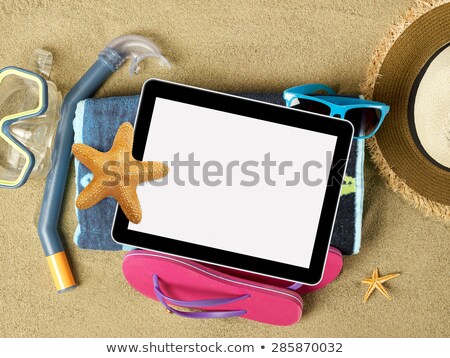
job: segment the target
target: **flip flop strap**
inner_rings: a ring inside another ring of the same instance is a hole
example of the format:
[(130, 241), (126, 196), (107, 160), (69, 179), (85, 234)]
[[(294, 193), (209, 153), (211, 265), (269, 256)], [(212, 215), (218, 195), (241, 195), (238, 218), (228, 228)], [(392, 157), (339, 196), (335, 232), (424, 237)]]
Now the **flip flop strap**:
[(296, 282), (293, 283), (293, 284), (287, 287), (287, 289), (294, 290), (296, 290), (302, 286), (303, 286), (303, 284)]
[(154, 291), (158, 299), (168, 311), (183, 317), (194, 318), (225, 318), (241, 316), (248, 312), (245, 310), (213, 311), (191, 312), (186, 312), (175, 309), (169, 306), (167, 302), (174, 305), (189, 308), (198, 308), (211, 307), (228, 304), (251, 297), (247, 294), (231, 298), (220, 298), (200, 300), (194, 300), (190, 301), (184, 300), (178, 300), (165, 295), (162, 291), (159, 284), (159, 277), (154, 273), (152, 277), (153, 279)]

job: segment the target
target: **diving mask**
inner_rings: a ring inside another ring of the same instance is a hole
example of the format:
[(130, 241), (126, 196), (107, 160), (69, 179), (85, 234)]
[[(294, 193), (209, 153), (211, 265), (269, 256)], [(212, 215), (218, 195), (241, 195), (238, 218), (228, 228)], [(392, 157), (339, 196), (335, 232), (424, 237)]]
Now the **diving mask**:
[[(57, 124), (62, 98), (54, 83), (47, 81), (40, 75), (17, 67), (6, 67), (0, 71), (0, 187), (9, 188), (17, 188), (23, 185), (30, 178), (41, 178), (46, 176), (50, 168), (50, 156), (53, 139)], [(49, 74), (43, 71), (39, 71), (44, 74)]]

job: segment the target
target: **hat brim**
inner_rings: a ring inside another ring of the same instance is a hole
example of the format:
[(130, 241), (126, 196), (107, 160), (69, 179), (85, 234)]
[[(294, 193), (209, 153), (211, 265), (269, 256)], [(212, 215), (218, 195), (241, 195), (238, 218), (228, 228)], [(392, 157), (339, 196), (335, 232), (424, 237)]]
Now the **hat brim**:
[(390, 186), (415, 205), (423, 209), (429, 214), (434, 214), (445, 219), (450, 219), (450, 171), (436, 165), (430, 161), (419, 147), (412, 133), (408, 115), (413, 87), (421, 71), (435, 54), (450, 43), (450, 3), (435, 1), (425, 6), (422, 1), (407, 13), (407, 17), (392, 28), (376, 53), (370, 68), (368, 78), (362, 89), (365, 95), (375, 100), (389, 104), (392, 109), (374, 139), (367, 141), (373, 159)]

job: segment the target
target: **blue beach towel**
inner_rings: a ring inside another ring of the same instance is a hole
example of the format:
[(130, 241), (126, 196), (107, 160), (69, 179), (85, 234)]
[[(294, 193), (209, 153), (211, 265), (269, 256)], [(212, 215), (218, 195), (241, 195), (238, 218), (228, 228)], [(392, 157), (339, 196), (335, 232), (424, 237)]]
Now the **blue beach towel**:
[[(83, 143), (102, 151), (109, 151), (118, 127), (125, 122), (134, 123), (138, 105), (139, 95), (129, 97), (115, 97), (100, 99), (87, 99), (78, 104), (74, 121), (75, 143)], [(364, 182), (363, 168), (364, 164), (364, 140), (358, 140), (353, 142), (341, 195), (341, 200), (336, 218), (331, 244), (346, 255), (359, 253), (361, 234)], [(73, 241), (81, 248), (97, 250), (127, 250), (131, 248), (113, 242), (110, 234), (117, 202), (108, 197), (92, 208), (83, 211), (76, 209), (78, 224)], [(92, 173), (77, 160), (75, 160), (76, 180), (76, 191), (77, 195), (87, 186), (92, 179)], [(240, 94), (241, 96), (278, 104), (285, 105), (280, 94)]]

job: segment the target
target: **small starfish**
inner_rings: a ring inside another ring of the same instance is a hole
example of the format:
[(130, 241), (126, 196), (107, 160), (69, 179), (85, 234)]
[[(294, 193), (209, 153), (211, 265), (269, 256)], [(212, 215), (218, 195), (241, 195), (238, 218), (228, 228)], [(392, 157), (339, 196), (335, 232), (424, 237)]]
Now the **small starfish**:
[(366, 302), (375, 289), (378, 289), (383, 295), (385, 297), (389, 300), (393, 300), (391, 298), (382, 284), (387, 281), (400, 275), (399, 273), (394, 274), (390, 274), (385, 276), (380, 277), (378, 268), (377, 268), (373, 270), (372, 278), (363, 279), (362, 283), (370, 285), (364, 297), (364, 303)]
[(118, 203), (129, 220), (134, 223), (139, 223), (142, 218), (142, 211), (136, 191), (136, 187), (140, 184), (146, 181), (155, 180), (164, 177), (168, 172), (168, 168), (165, 164), (158, 162), (140, 162), (133, 158), (132, 153), (134, 129), (130, 123), (124, 123), (119, 128), (116, 134), (113, 145), (108, 152), (101, 152), (84, 144), (74, 144), (72, 150), (76, 158), (90, 170), (94, 176), (92, 181), (79, 195), (76, 201), (76, 206), (81, 210), (87, 209), (95, 205), (106, 197), (113, 197)]

